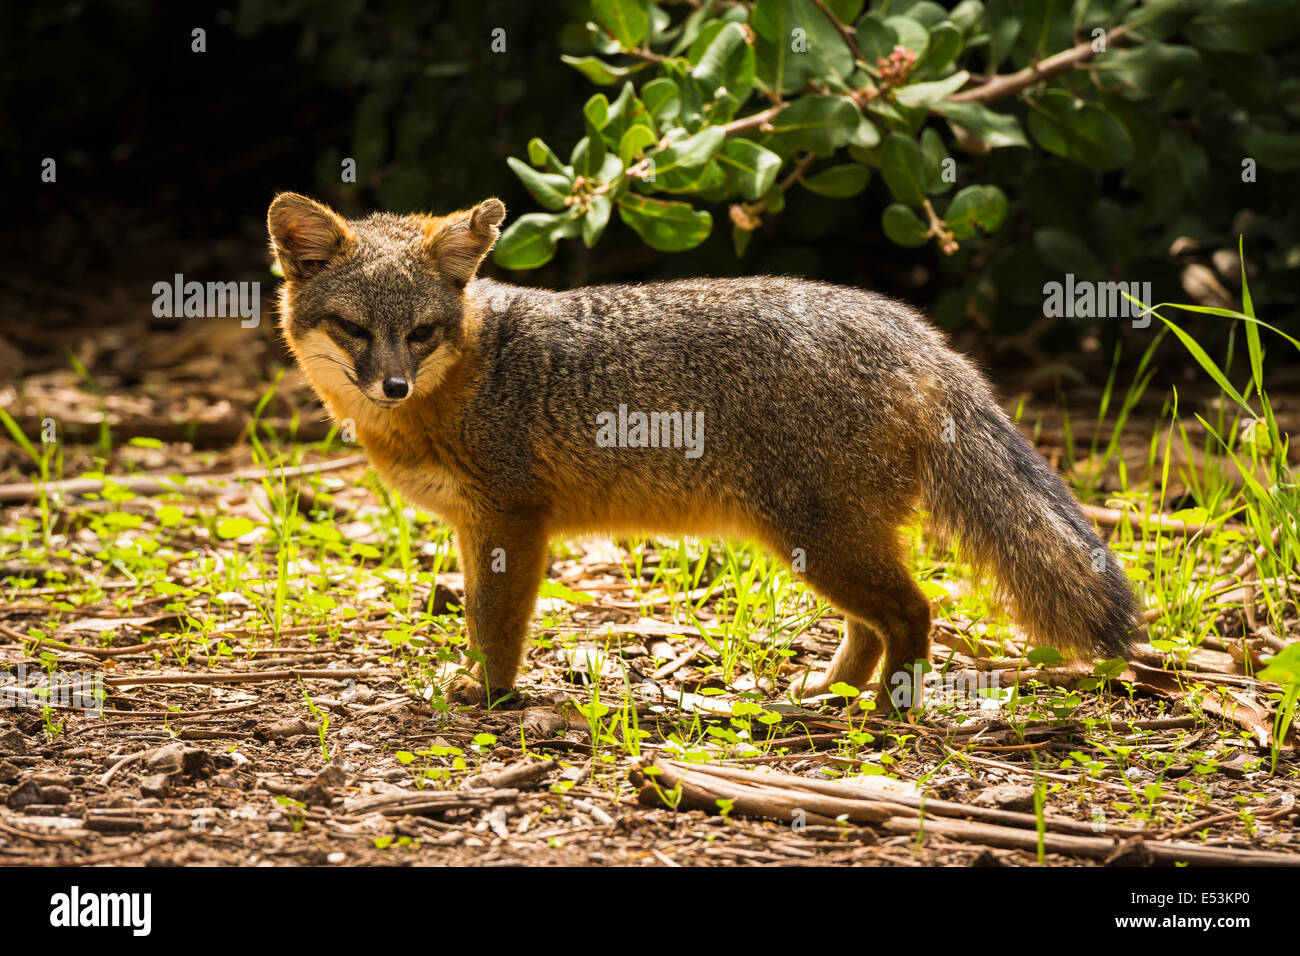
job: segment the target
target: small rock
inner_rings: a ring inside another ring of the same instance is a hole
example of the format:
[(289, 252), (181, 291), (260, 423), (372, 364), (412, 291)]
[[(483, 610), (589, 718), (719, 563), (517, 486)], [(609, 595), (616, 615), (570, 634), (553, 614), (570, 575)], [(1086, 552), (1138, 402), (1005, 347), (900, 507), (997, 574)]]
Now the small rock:
[(300, 718), (296, 718), (276, 722), (254, 730), (254, 736), (260, 740), (275, 739), (282, 739), (302, 735), (315, 735), (319, 733), (318, 725), (310, 721)]
[(1251, 756), (1244, 752), (1238, 752), (1230, 757), (1220, 761), (1219, 766), (1220, 771), (1229, 777), (1236, 779), (1245, 779), (1247, 775), (1259, 769), (1261, 762), (1259, 758)]
[(145, 767), (154, 774), (178, 774), (183, 770), (185, 746), (181, 743), (176, 742), (157, 749), (145, 757)]
[(326, 857), (326, 861), (331, 864), (342, 864), (346, 858), (346, 853), (337, 851), (332, 853), (331, 853)]
[(170, 792), (170, 787), (168, 776), (162, 772), (145, 778), (141, 782), (140, 787), (143, 797), (165, 798)]
[(26, 754), (26, 742), (22, 734), (17, 729), (12, 729), (0, 735), (0, 754), (21, 756)]
[(0, 760), (0, 784), (12, 784), (18, 781), (20, 773), (19, 769), (11, 763), (6, 761)]
[(7, 805), (10, 809), (17, 809), (42, 802), (41, 797), (41, 787), (33, 781), (29, 779), (14, 789), (8, 796)]
[(337, 765), (331, 764), (315, 779), (326, 787), (342, 787), (347, 785), (348, 777), (345, 771)]
[(449, 613), (449, 605), (454, 605), (458, 607), (463, 607), (464, 602), (462, 597), (450, 588), (438, 582), (435, 587), (431, 614), (439, 615)]
[(213, 777), (211, 781), (212, 786), (235, 790), (240, 790), (240, 785), (238, 777), (232, 773), (222, 773)]
[(48, 785), (40, 788), (40, 803), (56, 805), (65, 805), (71, 803), (73, 799), (73, 793), (67, 788), (60, 785)]
[(975, 805), (1020, 812), (1032, 811), (1034, 804), (1034, 792), (1031, 787), (1009, 784), (1002, 784), (987, 788), (975, 797), (973, 801)]

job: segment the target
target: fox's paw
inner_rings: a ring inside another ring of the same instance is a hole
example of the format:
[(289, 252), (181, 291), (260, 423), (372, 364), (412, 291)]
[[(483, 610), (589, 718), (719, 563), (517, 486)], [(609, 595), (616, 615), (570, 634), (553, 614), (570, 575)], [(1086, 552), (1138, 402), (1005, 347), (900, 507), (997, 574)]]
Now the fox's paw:
[(794, 681), (791, 689), (797, 694), (800, 703), (816, 703), (814, 699), (830, 693), (830, 683), (828, 675), (809, 672)]
[(492, 688), (490, 698), (482, 682), (474, 676), (464, 675), (455, 680), (448, 689), (446, 695), (447, 700), (454, 705), (471, 707), (477, 709), (491, 708), (496, 709), (513, 709), (524, 705), (522, 696), (515, 688)]
[(446, 692), (446, 699), (453, 704), (463, 706), (469, 706), (477, 709), (485, 707), (487, 703), (487, 695), (481, 680), (469, 675), (462, 675), (454, 680)]

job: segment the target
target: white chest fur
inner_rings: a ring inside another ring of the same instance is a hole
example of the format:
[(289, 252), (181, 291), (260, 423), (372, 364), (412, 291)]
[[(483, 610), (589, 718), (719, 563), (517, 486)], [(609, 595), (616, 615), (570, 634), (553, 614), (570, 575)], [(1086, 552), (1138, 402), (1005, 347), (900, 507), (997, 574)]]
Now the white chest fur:
[(374, 461), (375, 468), (382, 480), (406, 499), (426, 511), (454, 521), (463, 510), (464, 504), (463, 492), (455, 476), (450, 471), (431, 463), (407, 464)]

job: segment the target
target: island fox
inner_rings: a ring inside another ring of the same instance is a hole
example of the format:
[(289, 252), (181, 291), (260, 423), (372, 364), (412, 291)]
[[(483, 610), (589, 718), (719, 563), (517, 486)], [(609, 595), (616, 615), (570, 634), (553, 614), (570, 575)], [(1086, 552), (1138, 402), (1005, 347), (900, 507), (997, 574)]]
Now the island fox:
[(513, 689), (553, 536), (628, 532), (742, 536), (761, 542), (847, 617), (846, 635), (824, 674), (803, 692), (810, 697), (840, 681), (864, 689), (884, 656), (878, 695), (907, 708), (914, 663), (929, 656), (930, 607), (908, 570), (900, 529), (923, 507), (935, 532), (958, 537), (963, 556), (995, 577), (997, 592), (1030, 641), (1110, 657), (1126, 654), (1136, 604), (1126, 576), (1064, 485), (998, 406), (984, 377), (911, 308), (868, 291), (788, 278), (705, 279), (547, 291), (476, 278), (478, 267), (497, 239), (506, 208), (495, 198), (447, 216), (377, 214), (350, 221), (305, 196), (284, 193), (269, 207), (268, 230), (282, 272), (281, 327), (297, 360), (336, 421), (350, 420), (376, 471), (389, 485), (452, 525), (465, 580), (465, 614), (470, 645), (485, 661), (453, 690), (455, 699), (474, 703)]

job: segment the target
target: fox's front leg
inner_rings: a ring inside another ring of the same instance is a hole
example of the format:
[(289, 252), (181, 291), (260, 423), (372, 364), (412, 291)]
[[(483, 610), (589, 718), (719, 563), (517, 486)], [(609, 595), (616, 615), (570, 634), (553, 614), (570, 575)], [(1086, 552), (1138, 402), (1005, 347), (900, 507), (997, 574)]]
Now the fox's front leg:
[(494, 700), (514, 687), (539, 586), (545, 572), (548, 550), (546, 533), (539, 517), (532, 514), (502, 514), (457, 529), (457, 547), (465, 577), (465, 611), (470, 651), (480, 651), (485, 660), (474, 668), (474, 681), (463, 680), (453, 687), (450, 695), (458, 702), (480, 704), (489, 696)]

